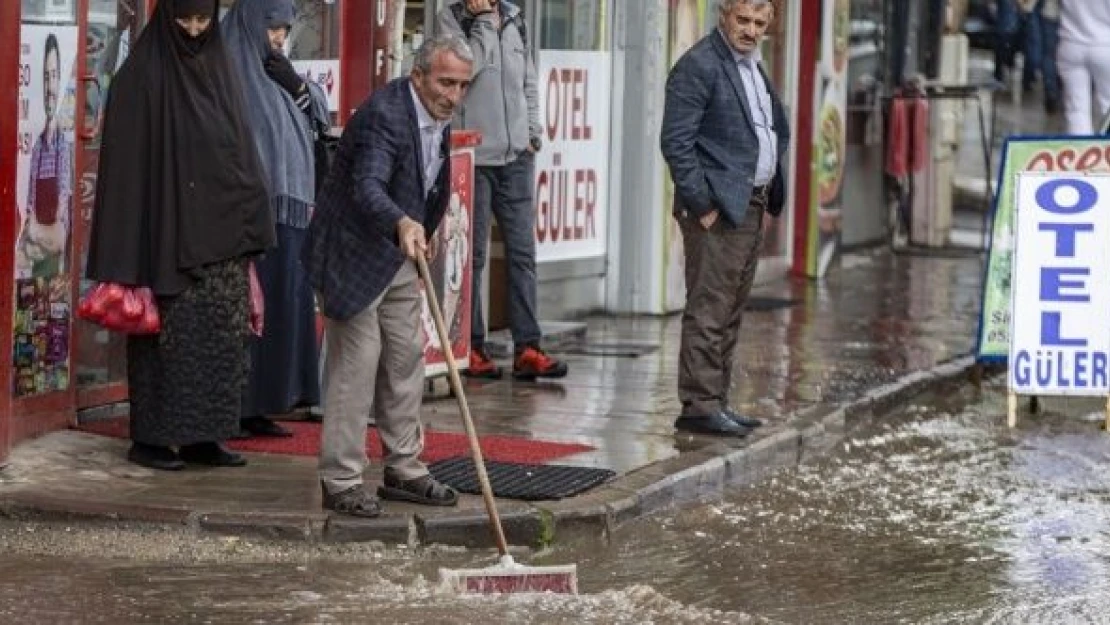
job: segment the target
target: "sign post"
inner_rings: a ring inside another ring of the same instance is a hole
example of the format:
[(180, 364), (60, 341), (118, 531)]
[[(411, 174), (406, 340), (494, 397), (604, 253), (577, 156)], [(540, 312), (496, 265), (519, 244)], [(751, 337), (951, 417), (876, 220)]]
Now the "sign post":
[(1015, 192), (1016, 228), (1011, 278), (1012, 290), (1009, 365), (1008, 426), (1016, 426), (1017, 395), (1042, 395), (1107, 397), (1106, 425), (1110, 430), (1110, 272), (1105, 271), (1110, 264), (1110, 174), (1048, 173), (1018, 173)]

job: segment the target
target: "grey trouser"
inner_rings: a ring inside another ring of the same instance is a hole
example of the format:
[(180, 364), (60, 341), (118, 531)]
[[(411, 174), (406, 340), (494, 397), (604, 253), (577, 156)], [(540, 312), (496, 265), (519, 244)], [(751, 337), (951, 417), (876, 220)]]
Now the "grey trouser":
[(367, 416), (372, 406), (385, 455), (385, 466), (400, 479), (407, 480), (427, 475), (427, 468), (418, 458), (423, 449), (423, 430), (420, 418), (424, 379), (423, 340), (421, 325), (422, 301), (416, 269), (411, 262), (406, 262), (382, 295), (366, 309), (348, 321), (324, 320), (327, 357), (325, 364), (324, 409), (319, 461), (320, 477), (328, 491), (333, 494), (362, 483), (368, 461), (366, 453)]
[(766, 203), (766, 197), (754, 195), (741, 225), (734, 227), (721, 217), (709, 230), (704, 229), (696, 216), (677, 215), (683, 237), (687, 296), (682, 320), (678, 383), (678, 395), (683, 406), (682, 415), (703, 416), (727, 406), (734, 357), (745, 304), (755, 277), (762, 240), (762, 221)]

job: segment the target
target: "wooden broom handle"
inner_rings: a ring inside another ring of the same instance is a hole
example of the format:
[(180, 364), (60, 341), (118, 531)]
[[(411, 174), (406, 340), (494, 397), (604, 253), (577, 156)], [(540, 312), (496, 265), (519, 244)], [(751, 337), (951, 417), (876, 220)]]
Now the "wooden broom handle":
[(486, 509), (495, 537), (499, 552), (503, 556), (508, 554), (508, 547), (494, 499), (478, 437), (469, 409), (445, 321), (436, 296), (426, 261), (423, 255), (418, 253), (416, 258), (417, 269), (424, 284), (424, 292), (427, 299), (447, 365), (450, 385), (456, 397), (462, 417)]

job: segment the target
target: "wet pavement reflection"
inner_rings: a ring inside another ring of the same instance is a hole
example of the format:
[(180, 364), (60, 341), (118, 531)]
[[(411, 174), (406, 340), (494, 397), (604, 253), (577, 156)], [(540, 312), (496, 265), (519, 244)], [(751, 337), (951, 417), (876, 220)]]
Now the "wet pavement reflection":
[[(855, 400), (871, 389), (904, 375), (968, 353), (973, 346), (981, 287), (981, 256), (897, 256), (880, 250), (844, 255), (841, 267), (820, 283), (802, 279), (782, 280), (756, 288), (754, 297), (793, 300), (796, 304), (772, 310), (750, 311), (744, 316), (730, 403), (741, 411), (777, 424), (811, 406)], [(534, 384), (468, 381), (468, 397), (482, 432), (582, 443), (598, 448), (559, 463), (601, 466), (625, 472), (677, 454), (680, 450), (672, 424), (681, 409), (675, 389), (681, 318), (677, 315), (667, 317), (596, 317), (588, 320), (587, 345), (629, 345), (650, 347), (650, 352), (638, 357), (602, 357), (552, 349), (570, 365), (570, 375), (563, 380)], [(454, 400), (445, 396), (426, 403), (425, 419), (434, 429), (461, 431)]]
[(440, 592), (434, 583), (438, 566), (489, 565), (492, 554), (460, 549), (404, 550), (375, 545), (304, 545), (197, 536), (167, 529), (122, 529), (84, 524), (67, 527), (8, 523), (0, 527), (0, 623), (365, 623), (686, 623), (1100, 623), (1110, 611), (1110, 475), (1110, 439), (1098, 430), (1099, 401), (1049, 401), (1044, 415), (1024, 415), (1017, 431), (1004, 428), (1004, 394), (996, 381), (982, 390), (960, 387), (917, 398), (893, 414), (853, 426), (841, 447), (828, 457), (730, 492), (724, 500), (692, 506), (623, 526), (607, 545), (590, 544), (558, 548), (544, 562), (578, 562), (583, 596), (460, 599)]

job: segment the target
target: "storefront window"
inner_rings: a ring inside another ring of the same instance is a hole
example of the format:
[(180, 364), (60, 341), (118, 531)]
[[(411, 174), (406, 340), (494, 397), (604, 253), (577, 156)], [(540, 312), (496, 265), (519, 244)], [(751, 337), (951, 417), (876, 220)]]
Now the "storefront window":
[(541, 25), (540, 48), (547, 50), (581, 50), (604, 51), (608, 49), (608, 43), (606, 29), (608, 6), (607, 0), (543, 0), (539, 5)]
[(295, 5), (297, 10), (296, 21), (289, 38), (290, 59), (301, 60), (337, 59), (339, 55), (338, 7), (336, 3), (323, 0), (296, 0)]
[(22, 23), (76, 23), (76, 0), (22, 0), (21, 7)]
[(295, 0), (296, 17), (286, 45), (286, 49), (299, 72), (320, 86), (328, 98), (329, 109), (334, 115), (338, 110), (338, 104), (340, 76), (339, 43), (339, 9), (335, 0)]

